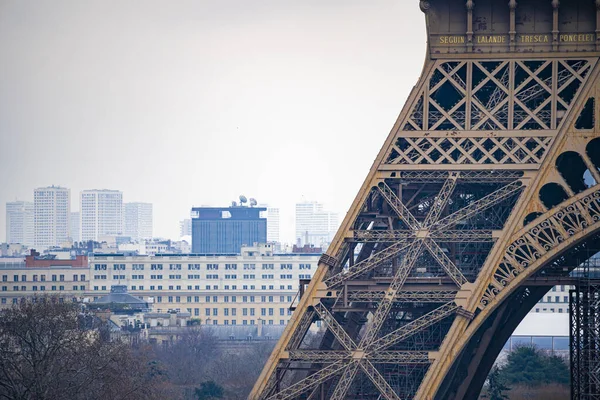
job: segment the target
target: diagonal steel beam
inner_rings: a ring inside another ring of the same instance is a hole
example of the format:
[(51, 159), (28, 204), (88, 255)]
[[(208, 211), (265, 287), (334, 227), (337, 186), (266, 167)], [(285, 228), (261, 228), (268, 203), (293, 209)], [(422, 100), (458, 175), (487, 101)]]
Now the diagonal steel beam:
[(336, 274), (325, 280), (325, 284), (329, 287), (337, 286), (348, 280), (355, 278), (373, 269), (388, 259), (397, 255), (411, 244), (409, 240), (402, 240), (372, 255), (368, 258), (341, 272)]
[(368, 359), (363, 359), (360, 365), (365, 373), (377, 388), (385, 399), (392, 400), (400, 400), (400, 398), (391, 387), (385, 379), (373, 365)]
[(348, 365), (342, 361), (337, 362), (329, 365), (319, 370), (305, 378), (269, 397), (268, 400), (281, 400), (297, 398), (301, 394), (315, 387), (315, 386), (324, 382), (333, 376), (340, 373)]
[(346, 350), (351, 351), (357, 347), (354, 341), (347, 333), (344, 329), (329, 311), (321, 302), (314, 305), (314, 309), (317, 313), (322, 321), (326, 324), (329, 330), (333, 333), (336, 338), (342, 345)]
[(387, 348), (438, 322), (439, 321), (454, 313), (459, 307), (453, 301), (447, 303), (440, 307), (434, 310), (397, 329), (375, 341), (367, 349), (376, 354), (380, 350)]
[(468, 281), (464, 276), (457, 266), (453, 263), (440, 247), (437, 243), (429, 239), (425, 239), (424, 242), (425, 246), (431, 254), (442, 267), (447, 274), (456, 284), (459, 287), (468, 282)]
[(438, 221), (434, 223), (431, 227), (432, 230), (441, 230), (449, 226), (454, 225), (461, 221), (471, 217), (481, 212), (494, 206), (502, 201), (519, 192), (523, 189), (522, 181), (514, 181), (502, 187), (482, 198)]
[(301, 320), (298, 325), (286, 347), (286, 350), (294, 350), (300, 347), (300, 345), (312, 323), (316, 312), (308, 310), (302, 316)]
[(385, 182), (381, 182), (376, 186), (380, 192), (382, 196), (386, 201), (392, 208), (398, 216), (410, 229), (415, 230), (419, 229), (420, 224), (408, 209), (404, 205), (401, 200)]
[(379, 332), (393, 304), (393, 301), (397, 294), (404, 284), (414, 265), (418, 256), (421, 251), (423, 241), (420, 240), (413, 243), (404, 257), (401, 264), (396, 272), (392, 281), (373, 316), (371, 322), (367, 327), (365, 335), (362, 338), (358, 348), (365, 348), (365, 346), (370, 345)]
[(435, 198), (431, 207), (423, 223), (423, 228), (428, 228), (435, 222), (439, 219), (439, 217), (448, 203), (453, 192), (456, 186), (457, 180), (459, 176), (460, 172), (450, 172), (448, 179), (444, 183), (438, 194)]
[(359, 366), (359, 361), (353, 360), (347, 367), (342, 374), (338, 382), (337, 383), (331, 398), (329, 400), (342, 400), (346, 398), (346, 395), (358, 370)]

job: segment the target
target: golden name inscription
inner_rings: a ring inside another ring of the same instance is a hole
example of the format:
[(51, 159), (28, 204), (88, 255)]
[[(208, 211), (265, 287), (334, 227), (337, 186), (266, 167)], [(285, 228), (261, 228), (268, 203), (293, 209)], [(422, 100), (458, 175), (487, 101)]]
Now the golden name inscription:
[(520, 35), (520, 41), (523, 43), (547, 43), (551, 40), (550, 39), (549, 35), (529, 34), (522, 34), (524, 35)]
[[(566, 43), (585, 43), (596, 42), (595, 34), (591, 33), (585, 34), (559, 34), (558, 37), (559, 42)], [(517, 34), (517, 41), (522, 44), (552, 43), (552, 35), (548, 34)], [(508, 44), (508, 37), (505, 35), (478, 35), (473, 37), (473, 43), (481, 45), (490, 44)], [(467, 40), (465, 35), (443, 35), (439, 37), (439, 45), (451, 45), (466, 44)]]
[(464, 44), (465, 42), (465, 37), (463, 36), (440, 36), (440, 44)]
[(560, 34), (559, 37), (559, 41), (562, 42), (591, 42), (595, 40), (594, 34)]
[(498, 35), (489, 35), (485, 36), (477, 36), (475, 42), (478, 44), (500, 44), (505, 43), (507, 42), (507, 38), (506, 36)]

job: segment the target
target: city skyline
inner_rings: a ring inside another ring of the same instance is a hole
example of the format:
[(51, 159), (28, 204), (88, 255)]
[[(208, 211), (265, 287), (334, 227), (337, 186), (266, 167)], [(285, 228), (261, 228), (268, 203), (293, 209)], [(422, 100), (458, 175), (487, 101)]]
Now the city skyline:
[[(423, 65), (425, 34), (423, 18), (417, 4), (386, 0), (377, 2), (325, 0), (290, 4), (269, 0), (251, 3), (229, 0), (222, 2), (179, 2), (168, 6), (158, 1), (133, 1), (112, 6), (98, 0), (77, 5), (61, 0), (50, 3), (30, 4), (9, 0), (0, 5), (0, 47), (5, 59), (0, 68), (0, 168), (13, 172), (0, 189), (0, 238), (5, 238), (5, 203), (16, 199), (30, 201), (32, 188), (54, 184), (70, 188), (73, 212), (78, 206), (77, 193), (89, 188), (109, 188), (124, 191), (124, 202), (144, 201), (154, 204), (154, 236), (178, 237), (178, 221), (189, 217), (190, 208), (199, 205), (225, 206), (242, 194), (250, 194), (258, 200), (280, 208), (281, 240), (294, 241), (294, 205), (303, 198), (323, 202), (342, 220)], [(407, 60), (401, 48), (419, 56)], [(405, 16), (403, 24), (396, 23), (399, 15)]]
[[(81, 210), (82, 194), (87, 193), (118, 192), (122, 198), (122, 236), (133, 236), (126, 233), (126, 226), (127, 222), (126, 209), (127, 205), (150, 205), (150, 231), (154, 231), (152, 225), (154, 204), (142, 201), (125, 201), (126, 197), (126, 193), (115, 189), (84, 189), (75, 193), (75, 201), (70, 197), (70, 209), (68, 222), (70, 237), (74, 241), (81, 241), (86, 239), (81, 238), (82, 225), (81, 222)], [(276, 206), (271, 206), (266, 203), (262, 203), (258, 207), (267, 207), (267, 219), (272, 219), (272, 224), (268, 226), (268, 237), (267, 241), (272, 241), (290, 244), (296, 244), (297, 240), (297, 216), (295, 213), (291, 215), (283, 215), (293, 222), (281, 229), (281, 218), (280, 207)], [(296, 212), (299, 204), (319, 204), (319, 209), (329, 214), (333, 214), (337, 217), (337, 213), (331, 211), (322, 203), (317, 200), (308, 200), (304, 199), (294, 202), (292, 209)], [(179, 227), (178, 233), (171, 237), (167, 236), (153, 235), (146, 237), (148, 235), (141, 235), (145, 238), (162, 238), (174, 240), (181, 240), (181, 223), (185, 220), (189, 220), (191, 230), (191, 220), (188, 212), (188, 218), (183, 218), (175, 222)], [(11, 204), (18, 203), (30, 203), (33, 208), (33, 201), (17, 199), (17, 200), (7, 202), (4, 206), (7, 207)], [(51, 185), (46, 188), (61, 188), (69, 191), (69, 196), (73, 196), (73, 189), (62, 186)], [(202, 206), (215, 207), (227, 207), (230, 205), (208, 205), (203, 203)], [(9, 238), (7, 234), (4, 238), (0, 237), (0, 243), (7, 242)], [(334, 225), (338, 225), (342, 222), (336, 218)], [(193, 208), (199, 206), (190, 206), (189, 211)], [(73, 232), (74, 227), (77, 227), (77, 232)], [(77, 217), (77, 222), (72, 219)], [(6, 227), (8, 230), (8, 219)], [(32, 221), (32, 231), (34, 228)], [(286, 232), (287, 234), (283, 234), (280, 232)], [(313, 243), (312, 244), (317, 245), (320, 243)]]

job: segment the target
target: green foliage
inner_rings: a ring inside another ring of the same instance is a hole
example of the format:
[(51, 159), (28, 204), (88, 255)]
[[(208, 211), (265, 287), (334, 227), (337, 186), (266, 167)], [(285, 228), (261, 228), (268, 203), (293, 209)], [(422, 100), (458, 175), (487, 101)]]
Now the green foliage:
[(548, 355), (534, 347), (528, 346), (521, 346), (513, 350), (508, 356), (507, 363), (500, 371), (502, 378), (507, 382), (513, 384), (523, 384), (529, 386), (537, 386), (549, 383), (556, 383), (565, 385), (569, 383), (569, 369), (563, 359), (557, 356)]
[(218, 399), (223, 398), (224, 392), (223, 388), (213, 381), (209, 381), (201, 383), (200, 388), (195, 388), (195, 395), (198, 400), (207, 400)]
[(485, 396), (491, 400), (501, 400), (509, 398), (503, 392), (510, 390), (510, 388), (505, 385), (505, 378), (501, 375), (500, 370), (497, 366), (494, 366), (491, 371), (488, 377), (488, 394), (489, 395)]

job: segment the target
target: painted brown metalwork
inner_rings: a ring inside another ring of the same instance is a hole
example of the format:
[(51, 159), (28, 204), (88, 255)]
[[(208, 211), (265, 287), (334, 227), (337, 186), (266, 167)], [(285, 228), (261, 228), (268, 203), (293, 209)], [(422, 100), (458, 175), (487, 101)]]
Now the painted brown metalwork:
[(434, 0), (418, 2), (427, 22), (428, 50), (423, 72), (367, 176), (328, 251), (301, 297), (290, 322), (251, 393), (250, 399), (475, 399), (498, 352), (520, 320), (553, 283), (566, 280), (582, 255), (600, 251), (600, 180), (599, 77), (600, 9), (593, 0), (556, 1), (456, 0)]

